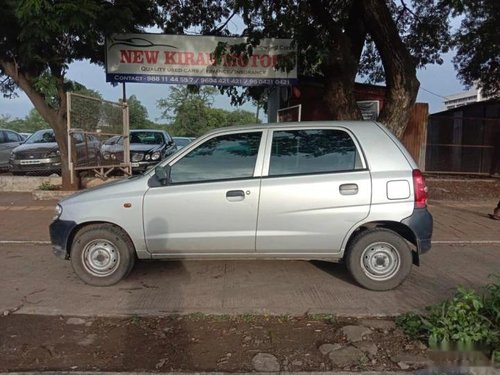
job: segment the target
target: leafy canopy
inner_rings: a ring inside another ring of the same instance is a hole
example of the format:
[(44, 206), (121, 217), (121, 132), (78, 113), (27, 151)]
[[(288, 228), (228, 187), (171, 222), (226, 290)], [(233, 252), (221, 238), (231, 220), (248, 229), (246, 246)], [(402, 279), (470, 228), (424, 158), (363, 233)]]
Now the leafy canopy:
[(169, 122), (169, 132), (175, 135), (197, 137), (209, 130), (214, 128), (242, 124), (255, 123), (256, 119), (254, 114), (245, 110), (227, 111), (222, 109), (212, 108), (214, 96), (218, 91), (215, 87), (204, 86), (197, 88), (182, 86), (172, 86), (168, 97), (158, 100), (158, 108), (162, 110), (161, 117)]

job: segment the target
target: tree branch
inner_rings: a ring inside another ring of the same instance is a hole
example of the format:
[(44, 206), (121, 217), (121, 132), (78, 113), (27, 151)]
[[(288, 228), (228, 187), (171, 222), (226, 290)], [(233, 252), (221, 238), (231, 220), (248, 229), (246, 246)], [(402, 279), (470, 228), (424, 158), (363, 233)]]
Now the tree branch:
[(20, 71), (18, 65), (14, 62), (0, 59), (0, 64), (6, 75), (10, 77), (15, 82), (19, 88), (21, 88), (47, 123), (52, 124), (54, 123), (56, 114), (54, 110), (52, 110), (46, 102), (43, 95), (34, 90), (31, 78), (28, 74)]
[(226, 20), (223, 24), (215, 28), (209, 35), (215, 35), (224, 29), (226, 26), (230, 21), (236, 14), (236, 11), (234, 11)]

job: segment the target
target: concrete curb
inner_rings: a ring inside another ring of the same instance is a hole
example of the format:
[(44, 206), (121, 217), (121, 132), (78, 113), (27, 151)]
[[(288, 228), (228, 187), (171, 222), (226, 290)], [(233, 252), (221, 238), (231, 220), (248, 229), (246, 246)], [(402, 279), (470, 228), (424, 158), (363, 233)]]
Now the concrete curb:
[(40, 177), (38, 176), (0, 176), (0, 191), (5, 192), (31, 192), (36, 189), (43, 184), (58, 185), (62, 185), (62, 178), (58, 176), (57, 177), (47, 176)]
[[(237, 375), (273, 375), (280, 374), (303, 375), (393, 375), (408, 375), (412, 374), (417, 375), (500, 375), (500, 368), (488, 367), (451, 367), (449, 368), (430, 368), (411, 371), (362, 371), (358, 372), (342, 371), (312, 372), (238, 372)], [(42, 371), (38, 372), (18, 372), (0, 373), (0, 375), (81, 375), (234, 375), (234, 373), (220, 372), (105, 372), (91, 371), (87, 372), (75, 371)]]
[(32, 196), (33, 200), (59, 200), (63, 198), (72, 194), (76, 193), (76, 191), (71, 191), (51, 190), (33, 190), (32, 192)]

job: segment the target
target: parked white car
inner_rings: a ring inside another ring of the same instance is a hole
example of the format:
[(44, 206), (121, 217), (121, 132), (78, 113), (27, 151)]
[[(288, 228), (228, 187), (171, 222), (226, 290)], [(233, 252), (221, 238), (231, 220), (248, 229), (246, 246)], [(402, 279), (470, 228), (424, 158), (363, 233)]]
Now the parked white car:
[(117, 283), (131, 271), (136, 259), (322, 259), (336, 262), (344, 261), (353, 277), (360, 285), (373, 290), (388, 290), (396, 287), (408, 277), (413, 263), (418, 265), (420, 255), (431, 248), (432, 218), (427, 209), (427, 191), (423, 177), (410, 155), (396, 138), (382, 124), (367, 122), (304, 122), (298, 123), (268, 124), (218, 129), (202, 136), (143, 175), (88, 190), (65, 199), (57, 205), (55, 218), (49, 228), (55, 254), (71, 261), (74, 271), (86, 284), (105, 286)]

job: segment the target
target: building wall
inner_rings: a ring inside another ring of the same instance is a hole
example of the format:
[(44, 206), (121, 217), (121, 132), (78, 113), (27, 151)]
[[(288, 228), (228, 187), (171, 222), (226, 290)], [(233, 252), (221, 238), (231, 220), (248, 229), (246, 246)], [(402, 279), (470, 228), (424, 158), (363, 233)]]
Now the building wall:
[(469, 173), (489, 175), (495, 175), (500, 174), (500, 101), (491, 100), (475, 103), (434, 114), (429, 117), (426, 157), (426, 164), (429, 171), (448, 173)]

